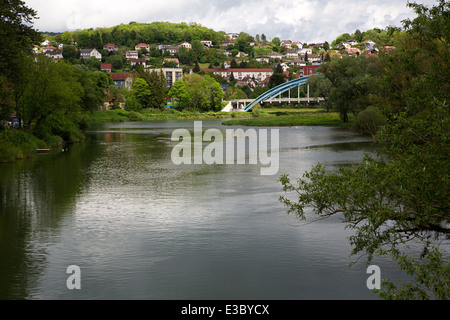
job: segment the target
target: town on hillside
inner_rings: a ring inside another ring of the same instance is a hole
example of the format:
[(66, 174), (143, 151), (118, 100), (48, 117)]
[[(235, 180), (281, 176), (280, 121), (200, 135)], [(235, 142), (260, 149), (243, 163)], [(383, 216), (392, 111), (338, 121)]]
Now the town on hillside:
[(251, 92), (262, 92), (268, 88), (270, 79), (275, 72), (282, 72), (283, 82), (318, 73), (319, 67), (325, 62), (346, 56), (377, 56), (380, 50), (391, 50), (395, 47), (377, 43), (370, 39), (359, 41), (342, 36), (331, 44), (327, 42), (311, 43), (274, 38), (269, 42), (263, 34), (253, 37), (245, 33), (225, 33), (222, 41), (202, 39), (175, 43), (139, 43), (128, 40), (127, 45), (118, 45), (112, 42), (97, 41), (92, 47), (87, 47), (89, 43), (80, 44), (75, 37), (62, 41), (62, 35), (50, 36), (39, 45), (34, 46), (35, 54), (47, 56), (56, 61), (66, 60), (85, 65), (92, 70), (96, 70), (108, 73), (115, 88), (132, 90), (135, 70), (140, 67), (147, 71), (164, 72), (168, 89), (185, 74), (198, 73), (212, 75), (221, 85), (224, 91), (231, 86), (243, 87), (249, 97)]

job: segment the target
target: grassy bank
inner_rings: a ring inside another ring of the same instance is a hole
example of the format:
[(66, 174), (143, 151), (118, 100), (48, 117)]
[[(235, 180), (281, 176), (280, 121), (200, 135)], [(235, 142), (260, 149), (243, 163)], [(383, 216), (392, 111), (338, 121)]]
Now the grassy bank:
[(116, 110), (112, 110), (98, 111), (84, 115), (84, 119), (88, 123), (115, 122), (136, 121), (168, 120), (186, 120), (193, 119), (191, 120), (204, 119), (228, 119), (235, 116), (244, 117), (251, 117), (251, 113), (240, 113), (218, 112), (195, 112), (168, 110), (145, 109), (139, 112), (123, 110), (120, 109)]
[(227, 125), (254, 126), (351, 126), (353, 122), (353, 117), (350, 116), (350, 123), (344, 123), (337, 112), (326, 112), (320, 108), (294, 108), (276, 107), (274, 108), (262, 108), (259, 116), (246, 119), (233, 119), (224, 121), (222, 124)]
[(51, 147), (51, 145), (39, 139), (32, 134), (17, 130), (2, 130), (0, 133), (0, 163), (12, 162), (16, 160), (23, 159), (30, 157), (35, 154), (37, 149), (47, 149)]

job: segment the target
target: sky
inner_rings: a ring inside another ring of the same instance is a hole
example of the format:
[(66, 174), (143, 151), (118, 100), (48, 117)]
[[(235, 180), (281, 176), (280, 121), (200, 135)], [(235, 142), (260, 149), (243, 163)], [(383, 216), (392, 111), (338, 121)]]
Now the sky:
[[(343, 33), (352, 33), (357, 29), (363, 31), (377, 27), (383, 29), (389, 26), (401, 26), (401, 21), (407, 18), (414, 18), (414, 12), (406, 5), (408, 0), (247, 0), (172, 0), (168, 1), (158, 0), (92, 0), (88, 1), (72, 0), (24, 0), (27, 6), (37, 11), (39, 19), (35, 20), (34, 27), (40, 31), (53, 32), (60, 32), (99, 27), (112, 27), (122, 23), (126, 24), (132, 21), (147, 23), (158, 21), (197, 23), (214, 30), (229, 33), (245, 32), (253, 36), (264, 34), (270, 40), (277, 36), (282, 40), (288, 40), (306, 42), (330, 42)], [(433, 6), (437, 0), (417, 0), (418, 3)]]

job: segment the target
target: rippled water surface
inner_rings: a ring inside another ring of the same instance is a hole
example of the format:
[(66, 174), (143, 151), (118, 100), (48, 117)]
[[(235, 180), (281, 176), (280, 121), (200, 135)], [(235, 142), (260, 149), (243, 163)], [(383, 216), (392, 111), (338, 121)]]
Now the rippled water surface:
[[(278, 178), (284, 172), (297, 177), (320, 161), (329, 168), (359, 162), (363, 152), (370, 152), (372, 147), (369, 140), (344, 129), (325, 127), (302, 127), (280, 128), (280, 167), (277, 176), (260, 175), (260, 165), (239, 164), (209, 165), (174, 165), (171, 159), (171, 151), (177, 143), (170, 140), (172, 132), (179, 128), (193, 129), (193, 121), (166, 121), (107, 124), (89, 130), (87, 142), (70, 148), (67, 152), (39, 156), (35, 159), (0, 166), (0, 297), (4, 299), (350, 299), (377, 299), (367, 287), (365, 259), (350, 267), (348, 236), (350, 232), (337, 217), (307, 225), (286, 214), (286, 210), (277, 200), (282, 193)], [(66, 269), (71, 264), (81, 268), (81, 290), (68, 290)], [(388, 262), (379, 261), (384, 277), (396, 276), (395, 268)], [(227, 129), (218, 121), (202, 121), (204, 129), (212, 128)]]

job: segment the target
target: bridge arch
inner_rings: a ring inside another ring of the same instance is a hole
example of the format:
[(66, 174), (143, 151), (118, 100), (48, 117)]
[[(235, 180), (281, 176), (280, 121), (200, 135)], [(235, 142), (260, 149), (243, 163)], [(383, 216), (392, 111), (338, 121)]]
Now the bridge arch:
[(273, 88), (267, 91), (258, 97), (245, 108), (244, 111), (247, 112), (253, 108), (257, 103), (260, 103), (267, 100), (270, 100), (278, 96), (283, 93), (288, 91), (294, 88), (302, 85), (307, 83), (308, 76), (304, 76), (284, 83)]

